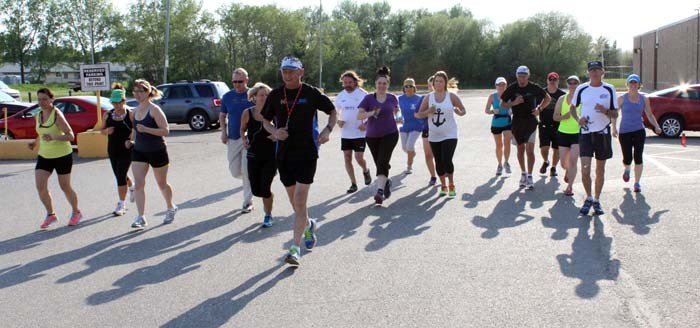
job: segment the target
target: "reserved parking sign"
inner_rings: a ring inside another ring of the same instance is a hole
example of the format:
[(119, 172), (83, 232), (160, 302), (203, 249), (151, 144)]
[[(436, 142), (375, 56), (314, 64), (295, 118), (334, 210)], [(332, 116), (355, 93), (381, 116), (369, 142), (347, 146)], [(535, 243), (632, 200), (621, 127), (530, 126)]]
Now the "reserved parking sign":
[(110, 90), (110, 63), (100, 63), (98, 64), (81, 64), (80, 67), (81, 87), (82, 91), (106, 91)]

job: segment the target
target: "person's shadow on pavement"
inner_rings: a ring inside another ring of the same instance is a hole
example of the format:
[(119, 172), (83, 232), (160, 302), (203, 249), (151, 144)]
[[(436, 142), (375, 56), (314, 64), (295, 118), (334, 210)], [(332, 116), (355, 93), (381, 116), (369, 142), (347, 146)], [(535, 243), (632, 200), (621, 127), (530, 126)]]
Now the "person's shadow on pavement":
[(465, 201), (467, 203), (463, 207), (470, 208), (476, 208), (479, 203), (481, 202), (490, 200), (497, 195), (498, 190), (502, 188), (507, 177), (500, 177), (494, 176), (485, 183), (475, 188), (474, 192), (471, 194), (465, 192), (462, 196), (462, 201)]
[[(604, 227), (602, 221), (597, 217), (593, 218), (589, 216), (585, 216), (578, 220), (580, 224), (578, 233), (572, 245), (572, 254), (561, 254), (556, 256), (561, 271), (564, 276), (581, 280), (580, 284), (576, 286), (575, 291), (576, 295), (585, 299), (590, 299), (598, 295), (600, 288), (597, 281), (604, 280), (615, 280), (619, 277), (620, 261), (617, 259), (611, 259), (611, 252), (612, 238), (604, 236)], [(589, 229), (592, 221), (593, 222), (594, 232), (592, 236), (589, 236)]]
[(646, 201), (645, 196), (641, 193), (635, 193), (634, 196), (629, 188), (625, 188), (625, 195), (622, 203), (618, 209), (613, 209), (612, 214), (619, 224), (627, 225), (631, 225), (634, 232), (639, 235), (647, 235), (651, 230), (650, 225), (658, 223), (662, 215), (670, 211), (666, 209), (658, 211), (651, 215), (651, 207)]
[(498, 202), (493, 211), (488, 217), (476, 216), (472, 219), (472, 224), (478, 227), (486, 229), (481, 236), (485, 239), (491, 239), (498, 236), (501, 229), (517, 227), (534, 219), (534, 217), (523, 213), (524, 212), (526, 203), (519, 190), (510, 194), (508, 198)]
[(543, 217), (542, 220), (543, 227), (555, 229), (551, 238), (554, 240), (565, 240), (568, 236), (568, 230), (577, 228), (581, 225), (577, 218), (579, 217), (579, 208), (575, 206), (573, 197), (564, 196), (562, 195), (549, 210), (550, 217)]

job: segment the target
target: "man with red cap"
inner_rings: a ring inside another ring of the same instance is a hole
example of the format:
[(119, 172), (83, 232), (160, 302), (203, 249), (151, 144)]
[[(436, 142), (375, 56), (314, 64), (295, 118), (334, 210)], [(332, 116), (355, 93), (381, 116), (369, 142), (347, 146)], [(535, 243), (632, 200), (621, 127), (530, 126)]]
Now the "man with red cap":
[(551, 101), (542, 111), (539, 116), (539, 123), (538, 127), (540, 144), (540, 151), (544, 161), (540, 169), (540, 174), (546, 174), (548, 166), (550, 165), (549, 156), (549, 150), (552, 149), (552, 157), (550, 173), (552, 177), (557, 176), (556, 167), (559, 161), (559, 156), (557, 134), (559, 123), (553, 119), (554, 108), (559, 98), (566, 94), (559, 87), (559, 75), (555, 72), (550, 72), (547, 76), (547, 87), (544, 89), (550, 97)]

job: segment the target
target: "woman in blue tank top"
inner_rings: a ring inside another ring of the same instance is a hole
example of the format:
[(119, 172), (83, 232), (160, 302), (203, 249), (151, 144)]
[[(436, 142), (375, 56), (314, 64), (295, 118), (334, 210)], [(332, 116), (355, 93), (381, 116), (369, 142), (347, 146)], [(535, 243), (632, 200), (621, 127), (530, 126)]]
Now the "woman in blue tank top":
[(501, 95), (505, 90), (507, 86), (506, 78), (500, 77), (495, 80), (496, 92), (489, 96), (486, 104), (485, 113), (493, 116), (491, 123), (491, 129), (496, 145), (496, 157), (498, 162), (498, 166), (495, 175), (500, 176), (504, 168), (507, 174), (511, 174), (511, 169), (508, 161), (510, 156), (510, 141), (512, 137), (511, 130), (511, 109), (500, 109), (500, 99)]
[(643, 152), (646, 135), (642, 117), (643, 113), (646, 113), (648, 119), (653, 125), (657, 134), (662, 133), (659, 125), (652, 113), (648, 99), (643, 95), (639, 93), (640, 85), (640, 77), (635, 74), (631, 74), (627, 79), (628, 93), (618, 97), (618, 102), (621, 113), (619, 133), (617, 128), (616, 119), (613, 119), (612, 125), (613, 137), (618, 137), (621, 147), (623, 155), (623, 163), (624, 167), (623, 180), (628, 183), (630, 176), (630, 169), (633, 158), (636, 166), (634, 168), (635, 174), (634, 192), (641, 192), (641, 188), (640, 181), (643, 169)]

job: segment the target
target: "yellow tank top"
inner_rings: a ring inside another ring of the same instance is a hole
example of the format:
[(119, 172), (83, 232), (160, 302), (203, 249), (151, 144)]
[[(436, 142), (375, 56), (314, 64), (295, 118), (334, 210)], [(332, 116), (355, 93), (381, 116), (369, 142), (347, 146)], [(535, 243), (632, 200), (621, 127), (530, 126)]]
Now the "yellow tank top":
[(39, 138), (39, 148), (38, 155), (47, 159), (59, 158), (68, 155), (72, 153), (72, 147), (70, 141), (60, 141), (56, 140), (46, 141), (41, 137), (47, 134), (60, 135), (64, 135), (65, 133), (59, 129), (56, 123), (56, 112), (60, 109), (54, 108), (46, 122), (41, 123), (41, 110), (36, 117), (36, 131)]
[[(567, 134), (576, 134), (580, 133), (580, 127), (577, 121), (572, 117), (567, 118), (567, 119), (560, 121), (558, 131)], [(571, 104), (567, 103), (566, 98), (564, 99), (561, 110), (561, 116), (565, 115), (570, 112), (571, 108)], [(580, 104), (576, 109), (577, 114), (580, 118), (581, 109)], [(568, 95), (562, 96), (567, 98)]]

